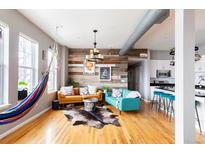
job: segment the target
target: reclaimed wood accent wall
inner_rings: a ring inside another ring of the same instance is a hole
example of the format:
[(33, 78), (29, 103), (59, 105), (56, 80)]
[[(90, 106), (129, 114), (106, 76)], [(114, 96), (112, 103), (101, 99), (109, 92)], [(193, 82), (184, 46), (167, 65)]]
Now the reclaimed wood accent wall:
[[(85, 56), (89, 54), (89, 49), (69, 49), (68, 64), (68, 77), (80, 83), (81, 86), (94, 85), (100, 87), (104, 86), (102, 85), (107, 85), (111, 88), (115, 87), (126, 88), (128, 87), (127, 77), (128, 75), (128, 56), (119, 56), (119, 49), (100, 49), (101, 54), (104, 56), (104, 60), (96, 63), (95, 70), (95, 75), (84, 75), (84, 60)], [(111, 66), (111, 81), (100, 81), (99, 76), (99, 68), (102, 66)]]

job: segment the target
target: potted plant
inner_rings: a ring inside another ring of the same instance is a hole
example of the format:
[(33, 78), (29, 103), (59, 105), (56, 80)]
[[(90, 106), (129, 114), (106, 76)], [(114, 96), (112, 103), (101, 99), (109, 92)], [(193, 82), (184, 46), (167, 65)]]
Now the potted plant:
[(104, 85), (103, 88), (102, 88), (104, 93), (105, 93), (109, 90), (109, 86), (108, 85)]
[(28, 83), (22, 80), (23, 81), (19, 81), (18, 84), (18, 100), (21, 100), (27, 97), (28, 93), (28, 88), (27, 87)]
[(69, 79), (68, 82), (68, 86), (73, 86), (75, 88), (80, 86), (79, 82), (74, 81), (73, 79)]

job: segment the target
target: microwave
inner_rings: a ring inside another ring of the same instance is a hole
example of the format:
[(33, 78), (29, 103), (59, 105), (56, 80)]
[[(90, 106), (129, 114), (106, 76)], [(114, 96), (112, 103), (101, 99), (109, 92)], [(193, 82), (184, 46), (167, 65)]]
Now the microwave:
[(156, 70), (156, 77), (159, 78), (167, 78), (171, 77), (171, 70)]

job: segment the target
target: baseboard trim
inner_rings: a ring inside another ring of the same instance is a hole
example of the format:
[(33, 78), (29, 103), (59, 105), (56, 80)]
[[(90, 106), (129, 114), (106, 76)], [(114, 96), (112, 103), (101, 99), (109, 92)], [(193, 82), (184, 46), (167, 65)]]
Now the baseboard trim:
[(31, 117), (18, 125), (13, 128), (10, 129), (4, 133), (0, 135), (0, 140), (4, 138), (10, 134), (14, 132), (18, 129), (25, 125), (26, 124), (37, 118), (43, 114), (44, 113), (51, 109), (51, 106), (43, 110), (37, 114)]

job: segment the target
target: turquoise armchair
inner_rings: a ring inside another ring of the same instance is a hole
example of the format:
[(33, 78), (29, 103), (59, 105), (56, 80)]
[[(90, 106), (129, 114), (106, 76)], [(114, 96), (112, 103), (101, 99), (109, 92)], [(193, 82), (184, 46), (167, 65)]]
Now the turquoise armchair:
[(130, 91), (126, 89), (123, 89), (123, 96), (119, 98), (112, 97), (112, 92), (107, 92), (105, 95), (105, 101), (109, 104), (115, 107), (121, 111), (126, 111), (139, 110), (140, 108), (140, 98), (126, 98), (127, 95)]

